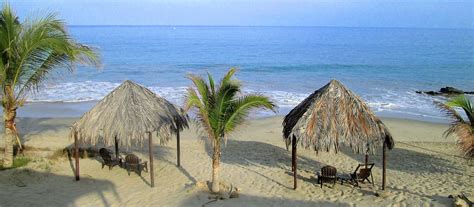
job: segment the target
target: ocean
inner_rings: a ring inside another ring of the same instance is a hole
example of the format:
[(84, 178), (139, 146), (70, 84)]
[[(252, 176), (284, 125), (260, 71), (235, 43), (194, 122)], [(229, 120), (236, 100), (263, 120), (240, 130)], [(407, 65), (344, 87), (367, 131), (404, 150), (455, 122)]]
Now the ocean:
[[(28, 104), (19, 111), (19, 117), (76, 117), (80, 116), (123, 81), (131, 80), (143, 85), (174, 103), (182, 106), (186, 89), (192, 84), (185, 76), (190, 73), (197, 74), (211, 73), (218, 79), (231, 67), (240, 68), (236, 77), (244, 82), (244, 92), (255, 92), (267, 95), (279, 106), (278, 114), (284, 115), (307, 96), (333, 79), (339, 80), (357, 94), (361, 96), (378, 115), (382, 116), (441, 122), (447, 121), (433, 104), (433, 100), (444, 101), (443, 97), (435, 97), (415, 93), (416, 90), (438, 90), (442, 87), (451, 86), (467, 91), (474, 91), (474, 30), (462, 29), (371, 28), (309, 27), (282, 27), (170, 26), (69, 26), (69, 32), (80, 42), (97, 48), (101, 53), (103, 64), (102, 69), (80, 67), (72, 74), (61, 72), (45, 83), (38, 93), (28, 95)], [(270, 115), (267, 111), (259, 115)]]

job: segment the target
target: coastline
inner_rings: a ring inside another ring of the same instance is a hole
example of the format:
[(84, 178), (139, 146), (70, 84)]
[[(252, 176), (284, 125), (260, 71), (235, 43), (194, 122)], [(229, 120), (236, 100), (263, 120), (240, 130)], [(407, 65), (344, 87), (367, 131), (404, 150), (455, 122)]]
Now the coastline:
[[(22, 141), (26, 147), (45, 149), (52, 151), (64, 149), (73, 143), (69, 139), (69, 130), (73, 123), (79, 119), (79, 117), (21, 117), (17, 119), (17, 125)], [(387, 118), (381, 117), (381, 119), (386, 125), (392, 134), (396, 142), (450, 142), (455, 142), (455, 138), (445, 138), (441, 135), (448, 128), (448, 124), (396, 118)], [(273, 132), (272, 139), (281, 141), (281, 125), (283, 118), (282, 114), (273, 116), (259, 117), (254, 117), (249, 120), (237, 131), (237, 135), (242, 133), (238, 131), (245, 131), (247, 128), (262, 127)], [(190, 129), (186, 129), (182, 134), (183, 139), (188, 139), (192, 137), (196, 137), (195, 132), (198, 131), (195, 125), (191, 124)], [(0, 149), (3, 145), (3, 128), (0, 128)], [(266, 137), (263, 133), (261, 137)], [(250, 132), (245, 132), (245, 134)]]
[[(30, 102), (19, 108), (18, 111), (17, 117), (22, 118), (78, 118), (91, 109), (98, 101), (84, 101), (82, 102)], [(436, 117), (431, 117), (423, 115), (413, 115), (407, 112), (405, 113), (386, 111), (376, 111), (375, 114), (382, 119), (389, 119), (410, 120), (431, 123), (448, 124), (449, 120), (447, 118), (443, 119)], [(258, 119), (276, 117), (282, 117), (288, 113), (293, 107), (280, 107), (278, 113), (274, 114), (273, 112), (258, 112), (249, 118)], [(440, 116), (444, 116), (443, 115), (440, 111)]]

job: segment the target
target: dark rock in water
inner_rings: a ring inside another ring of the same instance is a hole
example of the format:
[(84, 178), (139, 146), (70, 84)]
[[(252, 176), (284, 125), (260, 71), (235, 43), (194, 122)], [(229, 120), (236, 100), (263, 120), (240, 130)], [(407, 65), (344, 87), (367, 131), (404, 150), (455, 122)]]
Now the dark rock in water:
[(465, 92), (461, 90), (456, 88), (447, 86), (448, 87), (441, 88), (439, 92), (441, 93), (452, 94), (462, 94)]
[(440, 95), (440, 93), (439, 92), (431, 91), (426, 91), (425, 94), (432, 95)]
[(474, 94), (474, 91), (472, 91), (466, 92), (456, 88), (447, 86), (448, 87), (441, 88), (438, 93), (438, 91), (414, 91), (419, 94), (437, 95), (451, 95), (468, 94)]

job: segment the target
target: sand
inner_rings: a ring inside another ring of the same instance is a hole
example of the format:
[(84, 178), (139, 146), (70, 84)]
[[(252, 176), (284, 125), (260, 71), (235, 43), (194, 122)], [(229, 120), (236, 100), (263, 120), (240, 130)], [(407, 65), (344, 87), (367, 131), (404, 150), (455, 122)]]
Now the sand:
[[(176, 144), (174, 139), (165, 146), (155, 145), (155, 188), (149, 188), (149, 173), (127, 175), (126, 170), (116, 167), (111, 170), (106, 168), (102, 169), (97, 157), (81, 159), (81, 182), (74, 181), (73, 162), (64, 155), (54, 158), (42, 158), (36, 155), (27, 166), (12, 170), (0, 171), (0, 206), (204, 206), (251, 206), (441, 206), (452, 205), (448, 195), (457, 194), (461, 191), (474, 195), (474, 168), (468, 165), (466, 160), (459, 157), (453, 138), (446, 139), (441, 136), (447, 125), (397, 119), (383, 119), (393, 134), (396, 142), (396, 148), (388, 153), (388, 185), (385, 191), (380, 191), (381, 179), (381, 153), (369, 157), (370, 161), (375, 163), (374, 172), (375, 186), (365, 183), (359, 188), (346, 184), (320, 187), (316, 182), (314, 173), (325, 165), (335, 166), (339, 172), (351, 172), (359, 162), (363, 162), (363, 155), (356, 155), (345, 149), (339, 153), (322, 153), (316, 154), (312, 151), (299, 149), (298, 167), (299, 171), (298, 189), (294, 191), (290, 166), (291, 153), (286, 149), (281, 136), (281, 116), (262, 119), (251, 120), (229, 139), (222, 152), (221, 175), (222, 181), (239, 189), (239, 197), (230, 199), (215, 201), (209, 198), (210, 194), (203, 190), (211, 175), (211, 161), (208, 147), (194, 126), (182, 134), (181, 168), (176, 166)], [(52, 119), (21, 119), (18, 125), (26, 146), (37, 148), (31, 154), (49, 155), (71, 145), (72, 141), (67, 138), (69, 127), (76, 119), (62, 118)], [(147, 160), (147, 145), (142, 148), (128, 149)]]

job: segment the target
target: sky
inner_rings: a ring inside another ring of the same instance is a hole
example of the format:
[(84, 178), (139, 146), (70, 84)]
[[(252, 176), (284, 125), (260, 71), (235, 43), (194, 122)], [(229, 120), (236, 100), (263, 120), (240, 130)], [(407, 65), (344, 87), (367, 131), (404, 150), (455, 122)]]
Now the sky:
[(14, 8), (20, 17), (42, 14), (49, 11), (55, 12), (70, 25), (225, 25), (248, 26), (314, 26), (369, 27), (399, 27), (422, 28), (467, 28), (474, 29), (474, 0), (331, 0), (234, 0), (219, 1), (215, 0), (132, 0), (128, 1), (124, 0), (9, 0), (10, 5)]

